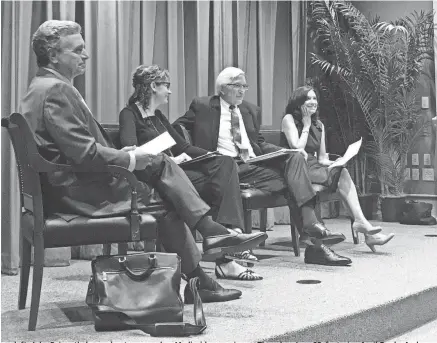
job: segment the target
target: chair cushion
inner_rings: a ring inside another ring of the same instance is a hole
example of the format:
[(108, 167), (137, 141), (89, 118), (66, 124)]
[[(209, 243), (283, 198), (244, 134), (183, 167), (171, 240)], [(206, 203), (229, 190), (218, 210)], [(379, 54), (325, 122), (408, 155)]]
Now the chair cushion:
[(288, 204), (287, 200), (284, 195), (284, 192), (270, 192), (261, 190), (254, 188), (249, 188), (241, 190), (241, 194), (243, 203), (243, 207), (246, 209), (275, 208), (273, 207), (287, 206)]
[[(284, 206), (288, 206), (288, 202), (285, 196), (285, 191), (281, 192), (274, 192), (274, 193), (253, 188), (249, 188), (241, 190), (242, 199), (243, 203), (245, 209), (250, 209), (271, 208)], [(317, 184), (313, 184), (313, 189), (318, 195), (318, 201), (325, 201), (336, 200), (339, 198), (331, 194), (333, 193), (326, 193), (327, 188), (325, 186)]]
[[(68, 221), (67, 221), (55, 215), (48, 217), (45, 221), (45, 226), (43, 231), (45, 248), (95, 244), (127, 242), (131, 241), (130, 234), (130, 224), (129, 217), (90, 218), (80, 216)], [(153, 239), (157, 239), (157, 221), (154, 216), (159, 216), (167, 211), (161, 208), (153, 213), (140, 214), (140, 240)], [(25, 232), (33, 232), (34, 218), (32, 213), (28, 212), (22, 216), (22, 227)]]

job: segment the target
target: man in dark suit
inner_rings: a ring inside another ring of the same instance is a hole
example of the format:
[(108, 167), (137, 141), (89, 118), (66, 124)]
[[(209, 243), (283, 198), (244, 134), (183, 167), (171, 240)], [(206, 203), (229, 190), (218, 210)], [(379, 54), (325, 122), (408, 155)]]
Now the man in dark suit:
[[(93, 217), (102, 217), (128, 213), (130, 206), (130, 188), (125, 180), (108, 174), (93, 172), (108, 164), (121, 166), (131, 170), (142, 170), (146, 176), (147, 184), (139, 182), (138, 197), (140, 210), (149, 203), (151, 194), (149, 184), (167, 199), (168, 214), (160, 219), (159, 234), (166, 251), (179, 254), (182, 262), (182, 271), (189, 278), (198, 276), (200, 280), (200, 297), (207, 302), (233, 300), (240, 296), (241, 292), (237, 290), (225, 289), (205, 274), (199, 264), (201, 255), (189, 230), (184, 226), (183, 221), (192, 229), (198, 230), (204, 237), (204, 254), (220, 254), (227, 249), (234, 251), (240, 247), (244, 250), (248, 244), (254, 247), (261, 236), (230, 234), (226, 228), (212, 220), (207, 214), (210, 208), (200, 197), (194, 187), (179, 166), (163, 154), (149, 155), (134, 147), (127, 147), (121, 150), (115, 149), (107, 134), (94, 117), (80, 94), (73, 85), (73, 78), (85, 72), (85, 62), (89, 57), (86, 51), (79, 24), (68, 21), (51, 20), (42, 24), (33, 36), (32, 43), (40, 69), (30, 85), (28, 91), (21, 104), (21, 111), (33, 130), (39, 151), (47, 159), (53, 162), (76, 165), (90, 171), (82, 173), (62, 172), (49, 173), (43, 177), (44, 204), (47, 212), (56, 213), (67, 220), (70, 216), (79, 215)], [(185, 292), (185, 302), (192, 302), (192, 295), (186, 287)]]
[(239, 161), (239, 172), (240, 182), (252, 185), (259, 189), (274, 192), (288, 189), (291, 205), (299, 207), (302, 219), (301, 240), (310, 243), (305, 252), (305, 262), (310, 263), (336, 265), (346, 265), (351, 263), (350, 259), (337, 254), (321, 243), (334, 244), (342, 241), (346, 238), (341, 234), (331, 233), (323, 224), (318, 221), (314, 211), (315, 201), (315, 194), (309, 177), (305, 158), (306, 153), (302, 151), (293, 152), (286, 158), (272, 160), (259, 165), (243, 163), (249, 158), (278, 150), (282, 148), (268, 143), (260, 133), (260, 126), (258, 119), (262, 111), (259, 107), (243, 100), (245, 92), (248, 88), (244, 72), (238, 68), (230, 67), (224, 69), (216, 79), (216, 91), (218, 95), (194, 99), (185, 115), (176, 120), (174, 125), (182, 125), (188, 130), (192, 137), (194, 145), (209, 151), (217, 151), (225, 155), (231, 156)]

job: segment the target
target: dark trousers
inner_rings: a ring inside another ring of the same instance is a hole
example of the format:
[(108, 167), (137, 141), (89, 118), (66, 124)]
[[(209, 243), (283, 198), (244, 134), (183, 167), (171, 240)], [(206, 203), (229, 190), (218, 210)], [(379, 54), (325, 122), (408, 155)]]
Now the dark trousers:
[[(210, 211), (210, 207), (202, 200), (199, 194), (183, 170), (167, 156), (163, 154), (159, 154), (154, 160), (154, 164), (144, 170), (134, 172), (138, 179), (155, 188), (158, 193), (168, 207), (169, 212), (164, 216), (158, 220), (158, 226), (159, 236), (166, 251), (178, 254), (181, 258), (181, 268), (183, 273), (188, 273), (194, 270), (201, 259), (201, 254), (190, 231), (204, 215)], [(183, 224), (186, 223), (189, 229)]]
[(214, 220), (224, 225), (228, 224), (234, 227), (244, 228), (244, 220), (241, 194), (239, 184), (238, 167), (234, 159), (228, 156), (217, 156), (211, 159), (187, 165), (182, 167), (188, 177), (202, 198), (211, 208), (210, 213)]
[[(239, 178), (242, 183), (247, 183), (261, 190), (273, 192), (281, 192), (288, 189), (288, 199), (290, 208), (294, 209), (301, 206), (313, 198), (316, 194), (313, 189), (310, 178), (307, 164), (303, 156), (299, 153), (293, 153), (286, 159), (274, 159), (258, 164), (253, 164), (239, 163)], [(301, 220), (299, 211), (293, 213), (293, 218)], [(301, 223), (296, 223), (299, 229)]]

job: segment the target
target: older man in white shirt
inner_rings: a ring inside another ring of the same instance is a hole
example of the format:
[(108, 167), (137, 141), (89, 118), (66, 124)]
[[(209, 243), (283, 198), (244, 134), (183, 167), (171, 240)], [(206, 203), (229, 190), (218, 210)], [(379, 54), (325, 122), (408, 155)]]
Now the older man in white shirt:
[(332, 244), (339, 243), (345, 239), (344, 235), (330, 232), (317, 218), (314, 211), (315, 203), (315, 193), (312, 187), (305, 158), (305, 153), (294, 152), (287, 156), (270, 160), (261, 164), (253, 164), (245, 163), (248, 158), (258, 156), (281, 149), (281, 147), (268, 143), (260, 133), (260, 126), (261, 108), (244, 100), (245, 93), (248, 88), (244, 71), (234, 67), (227, 67), (219, 74), (216, 81), (216, 95), (207, 97), (194, 98), (188, 111), (173, 124), (185, 126), (191, 135), (194, 145), (209, 151), (216, 151), (235, 158), (239, 165), (239, 174), (240, 182), (249, 184), (259, 189), (274, 192), (288, 191), (290, 206), (298, 206), (301, 214), (302, 222), (300, 233), (302, 240), (315, 242), (316, 246), (309, 246), (305, 253), (305, 262), (310, 263), (330, 265), (347, 265), (351, 263), (350, 259), (337, 254), (320, 242)]

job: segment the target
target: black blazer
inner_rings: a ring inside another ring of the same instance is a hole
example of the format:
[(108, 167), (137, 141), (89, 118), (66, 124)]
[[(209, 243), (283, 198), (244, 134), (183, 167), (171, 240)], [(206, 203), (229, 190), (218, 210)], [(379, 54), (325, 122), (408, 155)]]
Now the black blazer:
[[(218, 139), (219, 133), (221, 112), (220, 97), (216, 95), (215, 96), (194, 98), (187, 112), (173, 123), (173, 125), (183, 125), (189, 132), (193, 140), (193, 145), (209, 151), (213, 151), (217, 150)], [(257, 119), (261, 114), (261, 108), (246, 101), (244, 101), (238, 106), (241, 113), (247, 134), (255, 155), (260, 155), (281, 149), (281, 147), (266, 142), (264, 138), (260, 133), (260, 125)]]

